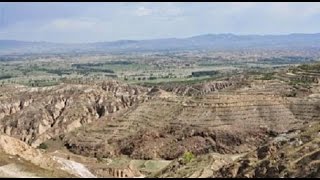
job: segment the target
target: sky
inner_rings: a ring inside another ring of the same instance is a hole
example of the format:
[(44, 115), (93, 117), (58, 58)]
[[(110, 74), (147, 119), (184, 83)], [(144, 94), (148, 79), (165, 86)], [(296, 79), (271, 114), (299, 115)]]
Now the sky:
[(279, 34), (302, 33), (320, 33), (320, 2), (314, 2), (305, 3), (299, 2), (272, 2), (268, 3), (264, 2), (197, 2), (192, 3), (182, 2), (160, 2), (156, 3), (146, 2), (94, 2), (90, 3), (86, 2), (16, 2), (0, 2), (0, 39), (4, 39), (30, 41), (43, 41), (69, 43), (82, 43), (108, 41), (123, 40), (133, 40), (167, 38), (182, 38), (205, 34), (210, 34), (231, 33), (240, 35), (251, 34)]

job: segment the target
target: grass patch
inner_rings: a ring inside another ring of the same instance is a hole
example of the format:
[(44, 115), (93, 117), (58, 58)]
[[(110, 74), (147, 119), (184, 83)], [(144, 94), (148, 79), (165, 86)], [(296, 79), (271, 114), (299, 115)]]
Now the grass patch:
[(48, 149), (48, 145), (46, 143), (42, 143), (37, 147), (40, 149)]
[(270, 80), (275, 79), (274, 74), (276, 73), (271, 72), (273, 73), (267, 73), (262, 75), (264, 76), (259, 79), (260, 80)]

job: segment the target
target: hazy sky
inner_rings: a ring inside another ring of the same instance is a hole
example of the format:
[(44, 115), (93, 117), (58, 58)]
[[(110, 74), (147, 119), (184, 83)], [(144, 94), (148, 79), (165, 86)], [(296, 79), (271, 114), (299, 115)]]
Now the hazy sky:
[(187, 3), (178, 2), (174, 3), (165, 2), (163, 3), (149, 3), (145, 2), (137, 3), (131, 2), (125, 3), (99, 2), (87, 3), (83, 2), (73, 3), (60, 3), (56, 2), (46, 3), (25, 3), (21, 2), (9, 3), (0, 3), (0, 39), (9, 39), (33, 41), (74, 42), (85, 42), (110, 41), (124, 39), (145, 39), (194, 36), (195, 35), (213, 33), (258, 34), (278, 34), (301, 33), (320, 33), (320, 3), (316, 2), (306, 3), (264, 3), (260, 2), (222, 3), (209, 2)]

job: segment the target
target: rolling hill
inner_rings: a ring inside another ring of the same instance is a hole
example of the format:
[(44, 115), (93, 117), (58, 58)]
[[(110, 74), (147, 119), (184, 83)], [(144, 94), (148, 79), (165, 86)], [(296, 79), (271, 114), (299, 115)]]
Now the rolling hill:
[(179, 50), (228, 50), (251, 49), (291, 49), (320, 48), (320, 33), (312, 34), (299, 34), (280, 35), (245, 35), (223, 34), (208, 34), (184, 38), (150, 39), (152, 40), (122, 40), (110, 42), (80, 43), (68, 44), (62, 43), (40, 42), (30, 42), (11, 40), (0, 40), (0, 54), (3, 55), (11, 54), (38, 53), (63, 53), (78, 52), (82, 53), (95, 52), (123, 52), (146, 51), (156, 51)]

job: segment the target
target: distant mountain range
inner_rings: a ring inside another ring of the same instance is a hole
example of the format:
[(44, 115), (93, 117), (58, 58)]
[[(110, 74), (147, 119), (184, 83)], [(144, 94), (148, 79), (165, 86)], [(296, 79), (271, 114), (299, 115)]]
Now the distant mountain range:
[(44, 42), (30, 42), (11, 40), (0, 40), (0, 54), (14, 54), (37, 53), (61, 53), (76, 52), (80, 53), (95, 52), (124, 52), (147, 51), (187, 50), (216, 50), (259, 49), (263, 48), (274, 49), (289, 49), (312, 48), (320, 48), (320, 33), (312, 34), (300, 34), (279, 35), (245, 35), (223, 34), (210, 34), (202, 35), (186, 38), (173, 38), (163, 39), (141, 40), (124, 40), (109, 42), (85, 43), (76, 43), (72, 44)]

